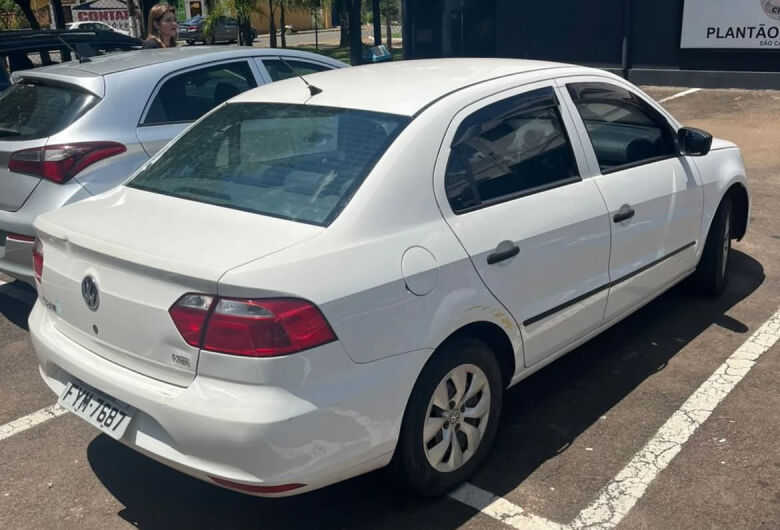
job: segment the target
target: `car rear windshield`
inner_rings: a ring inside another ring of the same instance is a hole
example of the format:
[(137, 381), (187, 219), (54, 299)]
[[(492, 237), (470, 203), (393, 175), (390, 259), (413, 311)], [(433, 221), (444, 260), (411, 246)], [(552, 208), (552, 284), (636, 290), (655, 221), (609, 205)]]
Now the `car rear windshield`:
[(45, 138), (59, 132), (77, 120), (99, 100), (96, 96), (80, 90), (63, 86), (21, 82), (12, 86), (0, 94), (0, 140), (27, 140)]
[(129, 186), (138, 189), (325, 227), (339, 214), (376, 162), (411, 119), (403, 116), (339, 108), (302, 105), (259, 103), (237, 103), (224, 106), (197, 123), (134, 177)]

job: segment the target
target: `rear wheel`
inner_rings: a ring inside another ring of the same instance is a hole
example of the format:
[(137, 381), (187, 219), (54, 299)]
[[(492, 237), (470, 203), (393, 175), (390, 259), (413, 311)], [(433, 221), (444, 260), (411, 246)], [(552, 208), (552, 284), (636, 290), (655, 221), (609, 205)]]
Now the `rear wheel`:
[(444, 345), (424, 368), (413, 390), (404, 416), (397, 448), (390, 467), (393, 477), (407, 490), (426, 497), (440, 496), (467, 480), (485, 459), (494, 439), (501, 410), (502, 386), (500, 370), (495, 357), (487, 345), (477, 339), (458, 339)]
[(193, 40), (187, 40), (186, 43), (191, 46), (192, 45), (194, 45), (195, 41)]
[(724, 197), (716, 212), (709, 230), (700, 262), (691, 278), (692, 286), (697, 293), (712, 296), (720, 294), (726, 287), (728, 279), (728, 264), (731, 247), (732, 205), (729, 197)]

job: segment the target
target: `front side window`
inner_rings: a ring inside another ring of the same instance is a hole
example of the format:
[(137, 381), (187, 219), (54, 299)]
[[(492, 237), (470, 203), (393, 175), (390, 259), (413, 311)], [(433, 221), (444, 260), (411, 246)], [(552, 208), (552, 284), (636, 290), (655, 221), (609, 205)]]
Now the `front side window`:
[(501, 202), (579, 180), (575, 158), (563, 125), (557, 101), (552, 88), (542, 88), (489, 105), (469, 116), (461, 123), (453, 140), (445, 177), (445, 186), (448, 199), (454, 212), (459, 213), (481, 206)]
[(164, 82), (157, 93), (142, 124), (146, 126), (170, 123), (194, 121), (213, 108), (225, 101), (257, 85), (251, 69), (246, 61), (238, 61), (189, 71), (172, 77)]
[(609, 172), (623, 167), (646, 163), (676, 155), (677, 149), (673, 131), (664, 118), (637, 95), (621, 87), (606, 83), (575, 83), (566, 85), (585, 125), (602, 172)]
[(401, 116), (357, 110), (307, 105), (260, 103), (232, 103), (208, 116), (184, 134), (152, 163), (139, 172), (128, 185), (143, 190), (305, 223), (326, 226), (338, 215), (375, 164), (411, 118)]

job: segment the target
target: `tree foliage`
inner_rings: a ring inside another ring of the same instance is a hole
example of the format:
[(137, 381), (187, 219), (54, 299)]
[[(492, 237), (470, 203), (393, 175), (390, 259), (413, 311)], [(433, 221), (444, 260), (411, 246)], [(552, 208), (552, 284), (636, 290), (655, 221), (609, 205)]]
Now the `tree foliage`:
[(29, 22), (26, 17), (20, 6), (11, 0), (0, 0), (0, 30), (22, 29), (30, 27)]
[(205, 18), (203, 28), (204, 39), (208, 40), (213, 33), (215, 27), (221, 17), (233, 17), (237, 19), (239, 24), (239, 44), (245, 46), (252, 46), (252, 40), (251, 15), (254, 11), (262, 13), (260, 6), (255, 0), (215, 0), (211, 9)]

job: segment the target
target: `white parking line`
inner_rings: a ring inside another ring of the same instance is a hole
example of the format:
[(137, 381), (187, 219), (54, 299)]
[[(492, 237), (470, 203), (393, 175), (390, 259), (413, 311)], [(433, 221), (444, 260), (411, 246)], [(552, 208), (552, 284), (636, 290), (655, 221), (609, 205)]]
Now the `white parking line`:
[(0, 426), (0, 441), (54, 418), (69, 412), (57, 404), (55, 404), (15, 420), (4, 425)]
[(556, 523), (530, 513), (504, 499), (469, 484), (465, 485), (451, 493), (451, 497), (472, 507), (489, 516), (517, 529), (553, 529), (557, 530), (594, 529), (612, 529), (619, 523), (643, 495), (651, 483), (669, 464), (700, 425), (704, 423), (718, 405), (748, 373), (762, 354), (769, 350), (780, 338), (780, 309), (767, 321), (728, 358), (685, 402), (605, 488), (601, 490), (597, 499), (587, 507), (568, 525)]
[(491, 517), (513, 528), (524, 530), (563, 530), (564, 526), (528, 512), (516, 505), (487, 491), (481, 489), (471, 484), (467, 483), (449, 494), (450, 497), (470, 506)]
[(695, 93), (701, 90), (700, 88), (692, 88), (665, 98), (658, 100), (658, 103), (662, 103), (681, 97)]
[(642, 496), (650, 484), (680, 451), (683, 445), (710, 415), (717, 406), (744, 377), (756, 363), (760, 356), (771, 348), (780, 337), (780, 309), (744, 343), (703, 383), (657, 432), (645, 446), (613, 480), (600, 493), (599, 498), (581, 512), (571, 524), (572, 528), (612, 528), (617, 525)]

